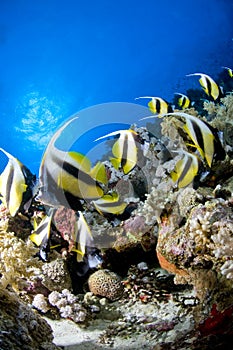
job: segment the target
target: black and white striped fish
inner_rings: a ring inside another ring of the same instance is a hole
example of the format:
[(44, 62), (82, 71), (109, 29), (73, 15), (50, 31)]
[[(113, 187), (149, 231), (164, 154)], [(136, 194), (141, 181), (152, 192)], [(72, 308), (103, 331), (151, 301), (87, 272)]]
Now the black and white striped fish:
[(99, 183), (107, 183), (107, 178), (105, 168), (103, 164), (99, 162), (92, 169), (89, 159), (80, 153), (71, 151), (69, 152), (62, 151), (55, 147), (55, 143), (63, 131), (77, 116), (63, 125), (54, 135), (51, 140), (43, 157), (40, 168), (39, 175), (39, 193), (37, 197), (38, 200), (47, 205), (55, 207), (65, 206), (74, 210), (80, 210), (81, 208), (80, 199), (91, 200), (97, 199), (103, 196), (103, 191)]
[(25, 211), (29, 208), (33, 195), (33, 187), (35, 183), (36, 178), (35, 177), (26, 166), (25, 166), (16, 158), (9, 153), (4, 150), (5, 149), (0, 148), (0, 149), (8, 158), (8, 162), (4, 170), (0, 176), (0, 199), (7, 208), (9, 209), (10, 215), (14, 217), (19, 211)]
[(126, 130), (120, 130), (110, 133), (95, 140), (96, 141), (107, 138), (112, 137), (119, 136), (114, 144), (112, 148), (112, 152), (114, 156), (110, 158), (112, 165), (117, 169), (122, 168), (124, 173), (127, 174), (136, 166), (138, 158), (138, 147), (136, 139), (138, 134), (132, 129)]
[(222, 89), (221, 88), (209, 75), (201, 73), (192, 73), (194, 74), (189, 74), (186, 76), (200, 76), (199, 82), (203, 89), (205, 93), (215, 101), (219, 100), (223, 95)]
[(198, 158), (195, 154), (184, 151), (180, 152), (175, 152), (177, 153), (181, 153), (183, 157), (176, 162), (175, 169), (170, 174), (173, 181), (177, 183), (178, 187), (181, 188), (185, 187), (192, 183), (195, 177), (198, 173), (199, 167), (199, 162)]
[(125, 210), (127, 206), (127, 203), (126, 203), (120, 199), (120, 196), (115, 192), (111, 193), (113, 194), (107, 194), (105, 195), (101, 198), (97, 200), (93, 201), (93, 203), (97, 211), (102, 215), (110, 214), (117, 215), (121, 215)]
[(178, 97), (177, 103), (179, 107), (183, 108), (181, 109), (186, 109), (190, 107), (191, 106), (191, 102), (189, 98), (189, 97), (184, 94), (180, 93), (174, 93), (179, 96), (181, 97)]
[[(206, 160), (209, 167), (211, 167), (213, 159), (219, 160), (223, 160), (225, 157), (225, 151), (223, 147), (219, 137), (218, 131), (214, 128), (208, 123), (196, 117), (183, 112), (176, 112), (172, 113), (168, 113), (162, 116), (169, 116), (180, 117), (184, 118), (186, 122), (184, 126), (184, 130), (189, 136), (193, 143), (188, 145), (196, 148), (199, 152), (201, 157)], [(142, 119), (150, 119), (154, 117), (152, 116), (144, 118)]]
[(29, 236), (30, 240), (40, 248), (39, 253), (41, 258), (45, 261), (47, 260), (47, 255), (50, 249), (49, 245), (49, 241), (51, 232), (51, 227), (54, 210), (50, 209), (47, 216), (46, 214), (38, 226), (34, 221), (34, 232)]
[[(77, 219), (72, 232), (69, 233), (72, 238), (73, 244), (71, 250), (77, 254), (77, 261), (79, 262), (83, 261), (84, 255), (85, 257), (87, 247), (93, 247), (94, 243), (93, 237), (90, 229), (86, 221), (82, 212), (78, 211), (76, 215)], [(40, 248), (39, 253), (40, 251), (40, 257), (45, 261), (47, 260), (47, 256), (50, 250), (50, 244), (51, 226), (53, 221), (53, 217), (56, 210), (55, 208), (50, 208), (47, 215), (45, 215), (38, 226), (34, 222), (34, 232), (30, 235), (30, 239), (34, 244)]]
[(168, 113), (173, 111), (172, 106), (165, 100), (160, 97), (146, 96), (142, 96), (134, 99), (150, 99), (148, 106), (150, 110), (153, 114), (159, 114), (157, 115)]

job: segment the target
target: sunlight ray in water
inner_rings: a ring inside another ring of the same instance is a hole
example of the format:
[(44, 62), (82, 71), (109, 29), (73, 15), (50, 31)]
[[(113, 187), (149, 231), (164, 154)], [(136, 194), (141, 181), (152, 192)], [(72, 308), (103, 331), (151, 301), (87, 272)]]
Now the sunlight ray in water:
[(21, 116), (20, 125), (15, 127), (16, 131), (23, 134), (24, 139), (29, 142), (28, 147), (32, 147), (38, 149), (44, 149), (51, 137), (54, 131), (61, 120), (63, 111), (63, 107), (60, 103), (56, 104), (55, 102), (44, 95), (41, 95), (39, 91), (33, 91), (24, 95), (21, 101), (16, 108), (17, 110), (17, 114)]

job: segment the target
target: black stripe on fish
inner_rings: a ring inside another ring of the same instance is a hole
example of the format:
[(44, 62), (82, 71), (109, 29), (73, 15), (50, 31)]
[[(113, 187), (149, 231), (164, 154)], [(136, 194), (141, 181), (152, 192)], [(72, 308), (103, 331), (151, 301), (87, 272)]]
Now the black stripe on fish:
[(191, 157), (187, 157), (187, 162), (186, 160), (185, 166), (183, 170), (181, 175), (180, 176), (178, 180), (178, 183), (182, 181), (183, 180), (190, 169), (191, 163), (192, 165), (192, 161)]
[(212, 98), (212, 88), (210, 80), (206, 78), (205, 81), (206, 79), (207, 87), (207, 91)]
[(173, 109), (171, 105), (167, 102), (168, 110), (167, 114), (168, 113), (172, 113), (173, 111)]
[(214, 128), (214, 127), (203, 120), (202, 120), (208, 127), (210, 129), (214, 136), (214, 156), (215, 160), (224, 160), (226, 156), (226, 153), (223, 147), (222, 141), (221, 143), (219, 136), (219, 132), (218, 129)]
[(181, 107), (183, 108), (185, 105), (187, 101), (187, 98), (183, 96), (181, 98), (182, 103), (181, 101)]
[[(45, 228), (46, 230), (46, 228), (48, 225), (48, 223), (46, 222), (44, 223), (40, 226), (38, 228), (36, 232), (36, 234), (39, 234), (37, 235), (41, 234), (41, 233)], [(45, 238), (43, 238), (42, 243), (44, 239)]]
[(161, 103), (159, 99), (156, 99), (156, 110), (159, 115), (161, 111)]
[(181, 103), (180, 106), (183, 108), (185, 104), (185, 99), (182, 95), (181, 99)]
[(76, 179), (85, 183), (89, 186), (95, 186), (99, 188), (101, 187), (98, 184), (90, 175), (75, 167), (69, 163), (65, 161), (64, 160), (63, 166), (62, 166), (64, 171), (65, 171), (70, 175), (76, 178)]
[(113, 202), (109, 202), (98, 204), (98, 206), (100, 209), (109, 208), (113, 208), (117, 206), (122, 204), (124, 202), (120, 201), (115, 202), (117, 201)]
[(32, 200), (35, 196), (34, 189), (36, 185), (36, 175), (33, 175), (29, 169), (25, 166), (23, 164), (22, 168), (22, 172), (25, 179), (25, 183), (27, 186), (26, 190), (23, 194), (22, 201), (20, 208), (23, 212), (28, 210), (30, 206)]
[(201, 130), (199, 126), (195, 121), (191, 121), (191, 123), (193, 127), (193, 129), (195, 133), (197, 140), (198, 143), (200, 148), (202, 149), (204, 153), (206, 153), (204, 147), (204, 143), (203, 136)]
[(75, 196), (69, 192), (64, 191), (64, 194), (67, 201), (71, 209), (73, 209), (75, 211), (82, 211), (83, 209), (82, 203), (80, 202), (79, 198)]
[[(43, 187), (40, 188), (41, 194), (39, 197), (39, 201), (40, 200), (46, 204), (52, 206), (57, 206), (59, 202), (59, 204), (72, 209), (76, 211), (81, 210), (83, 209), (80, 201), (79, 198), (68, 192), (59, 187), (58, 186), (56, 182), (50, 174), (48, 171), (46, 174), (46, 182), (48, 185), (48, 190), (47, 188), (43, 189)], [(56, 200), (56, 203), (53, 202), (53, 196)], [(47, 196), (51, 198), (52, 200), (46, 198)]]
[(123, 146), (123, 149), (121, 162), (121, 166), (123, 169), (126, 164), (127, 162), (127, 156), (129, 147), (128, 136), (127, 134), (125, 137), (125, 138)]
[(11, 192), (13, 182), (14, 178), (14, 169), (10, 169), (10, 171), (7, 179), (6, 190), (6, 197), (5, 199), (7, 207), (9, 207)]

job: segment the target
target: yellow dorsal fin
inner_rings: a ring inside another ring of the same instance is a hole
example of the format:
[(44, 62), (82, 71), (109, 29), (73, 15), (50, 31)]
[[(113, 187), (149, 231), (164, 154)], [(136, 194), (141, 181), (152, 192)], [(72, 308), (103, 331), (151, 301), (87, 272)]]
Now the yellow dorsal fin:
[(71, 151), (67, 153), (72, 159), (73, 160), (78, 164), (78, 168), (79, 168), (84, 171), (84, 172), (89, 173), (91, 169), (91, 163), (89, 159), (84, 155), (78, 152)]
[(30, 240), (38, 246), (40, 246), (41, 242), (41, 236), (38, 234), (34, 233), (29, 236)]
[(120, 166), (121, 162), (122, 161), (118, 158), (110, 157), (110, 160), (114, 168), (118, 170)]
[(106, 170), (104, 164), (99, 161), (96, 164), (91, 170), (89, 175), (96, 180), (101, 183), (106, 184), (108, 180), (107, 181), (107, 177)]
[(123, 169), (125, 174), (127, 174), (135, 167), (136, 163), (134, 160), (129, 159), (128, 158), (126, 162), (123, 166)]
[(114, 143), (114, 144), (112, 148), (112, 152), (115, 157), (117, 158), (121, 158), (122, 156), (124, 144), (124, 139), (120, 138)]

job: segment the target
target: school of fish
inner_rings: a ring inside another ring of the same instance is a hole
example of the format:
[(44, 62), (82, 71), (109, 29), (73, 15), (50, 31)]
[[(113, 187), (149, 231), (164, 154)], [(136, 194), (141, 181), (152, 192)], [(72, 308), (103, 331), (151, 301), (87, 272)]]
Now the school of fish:
[[(73, 234), (74, 246), (72, 250), (77, 253), (77, 262), (82, 261), (86, 253), (86, 247), (93, 246), (93, 237), (83, 214), (83, 200), (93, 207), (102, 216), (119, 216), (124, 213), (128, 205), (114, 189), (106, 193), (105, 186), (108, 182), (107, 169), (103, 162), (98, 161), (93, 167), (90, 161), (85, 155), (72, 151), (66, 152), (56, 148), (56, 142), (66, 128), (77, 116), (68, 121), (54, 134), (45, 152), (41, 162), (38, 179), (16, 158), (0, 147), (0, 151), (8, 158), (8, 162), (0, 177), (0, 199), (13, 217), (19, 213), (26, 213), (30, 207), (31, 203), (35, 200), (44, 205), (47, 210), (47, 214), (37, 226), (36, 222), (30, 238), (34, 244), (40, 248), (41, 259), (46, 260), (45, 252), (49, 243), (53, 215), (57, 208), (63, 206), (75, 211), (77, 215), (77, 221)], [(182, 151), (179, 155), (179, 159), (170, 175), (171, 179), (177, 184), (178, 188), (186, 187), (192, 183), (200, 170), (200, 164), (207, 170), (211, 168), (214, 161), (224, 159), (226, 154), (220, 138), (220, 133), (208, 123), (199, 118), (182, 111), (188, 109), (192, 104), (190, 98), (182, 93), (177, 93), (177, 105), (181, 111), (174, 110), (173, 106), (161, 97), (142, 96), (135, 99), (149, 99), (148, 107), (152, 115), (143, 119), (163, 118), (172, 116), (184, 122), (183, 130), (190, 141), (187, 145), (193, 152)], [(138, 152), (141, 145), (138, 141), (138, 133), (132, 129), (126, 130), (117, 130), (106, 135), (101, 135), (95, 141), (113, 139), (112, 156), (108, 158), (113, 167), (119, 170), (124, 174), (128, 174), (138, 165)], [(200, 76), (199, 82), (206, 95), (213, 101), (219, 102), (224, 93), (221, 88), (208, 74), (198, 73), (186, 75), (190, 77)], [(228, 73), (231, 79), (233, 76), (232, 69), (223, 67)]]

